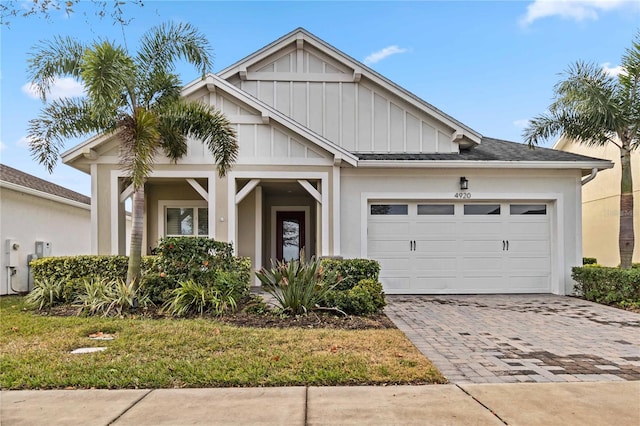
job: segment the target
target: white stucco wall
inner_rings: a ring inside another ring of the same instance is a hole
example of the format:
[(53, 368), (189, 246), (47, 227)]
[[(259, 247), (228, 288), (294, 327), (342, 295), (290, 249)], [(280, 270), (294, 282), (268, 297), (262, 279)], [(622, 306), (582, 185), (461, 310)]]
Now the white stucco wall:
[[(0, 289), (0, 295), (12, 294), (11, 286), (16, 291), (25, 291), (29, 290), (27, 260), (28, 255), (35, 253), (35, 241), (45, 241), (51, 243), (53, 256), (59, 256), (85, 254), (91, 254), (91, 233), (90, 212), (89, 205), (85, 208), (74, 206), (5, 188), (0, 188), (1, 205), (0, 210), (0, 239), (2, 246)], [(12, 277), (10, 286), (7, 271), (8, 261), (6, 239), (14, 239), (19, 245), (16, 260), (16, 274)]]
[(410, 200), (414, 199), (460, 201), (453, 196), (459, 191), (459, 176), (465, 176), (469, 181), (470, 201), (531, 200), (544, 200), (549, 202), (551, 212), (550, 223), (552, 267), (551, 287), (554, 293), (572, 294), (574, 282), (571, 278), (571, 267), (581, 265), (582, 255), (580, 209), (581, 199), (578, 170), (560, 170), (432, 169), (422, 170), (400, 169), (343, 169), (341, 180), (341, 255), (347, 258), (366, 256), (366, 246), (367, 196), (377, 199), (393, 198)]

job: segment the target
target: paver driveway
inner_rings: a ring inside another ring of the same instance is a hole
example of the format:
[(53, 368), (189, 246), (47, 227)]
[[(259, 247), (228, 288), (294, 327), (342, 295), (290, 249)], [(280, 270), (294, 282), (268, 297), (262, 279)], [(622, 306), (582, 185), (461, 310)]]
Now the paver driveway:
[(386, 313), (423, 354), (427, 356), (452, 383), (550, 382), (587, 381), (640, 380), (640, 314), (624, 311), (575, 298), (550, 295), (467, 295), (445, 296), (388, 295)]

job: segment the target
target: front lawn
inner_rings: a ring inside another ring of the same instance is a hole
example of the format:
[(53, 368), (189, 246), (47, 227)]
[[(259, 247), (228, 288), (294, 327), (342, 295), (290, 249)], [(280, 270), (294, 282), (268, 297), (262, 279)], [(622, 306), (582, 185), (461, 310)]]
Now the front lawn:
[[(91, 388), (154, 388), (199, 387), (388, 384), (411, 384), (444, 383), (445, 379), (398, 329), (361, 330), (248, 328), (232, 326), (208, 319), (168, 319), (77, 317), (61, 317), (41, 315), (24, 309), (22, 297), (0, 297), (0, 388), (5, 389)], [(107, 346), (104, 352), (85, 354), (70, 354), (74, 348)], [(115, 335), (110, 341), (92, 340), (89, 335), (99, 332)]]

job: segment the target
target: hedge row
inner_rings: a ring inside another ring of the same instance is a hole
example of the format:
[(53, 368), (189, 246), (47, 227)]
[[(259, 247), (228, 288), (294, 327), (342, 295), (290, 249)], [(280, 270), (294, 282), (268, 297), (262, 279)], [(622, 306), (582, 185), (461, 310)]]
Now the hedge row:
[(328, 306), (337, 308), (351, 315), (367, 315), (381, 312), (386, 303), (382, 285), (379, 281), (380, 264), (376, 261), (368, 259), (328, 259), (321, 260), (321, 267), (337, 272), (342, 280), (336, 287), (325, 296), (324, 303)]
[(572, 267), (572, 277), (577, 282), (576, 289), (585, 299), (605, 304), (618, 304), (622, 302), (626, 303), (631, 302), (636, 303), (640, 303), (640, 269), (636, 268), (626, 270), (618, 268), (614, 268), (597, 266)]

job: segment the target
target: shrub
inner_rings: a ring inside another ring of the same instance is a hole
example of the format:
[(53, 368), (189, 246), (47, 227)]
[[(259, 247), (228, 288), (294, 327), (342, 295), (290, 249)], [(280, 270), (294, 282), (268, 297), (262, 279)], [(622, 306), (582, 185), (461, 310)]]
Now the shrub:
[(34, 289), (25, 297), (26, 306), (30, 308), (40, 310), (53, 308), (52, 307), (65, 301), (64, 296), (65, 281), (59, 279), (49, 278), (34, 280)]
[(588, 257), (583, 257), (583, 265), (588, 265), (597, 264), (597, 260), (596, 258)]
[(355, 315), (368, 315), (381, 312), (386, 304), (382, 284), (377, 281), (370, 279), (363, 279), (356, 286), (346, 291), (342, 290), (333, 290), (327, 293), (325, 297), (325, 304), (330, 307), (334, 307), (348, 314)]
[(617, 268), (613, 268), (597, 266), (588, 266), (584, 267), (574, 267), (572, 270), (572, 277), (577, 282), (576, 291), (586, 299), (592, 301), (605, 304), (618, 304), (622, 302), (640, 302), (640, 269), (631, 269), (625, 270)]
[(295, 315), (304, 314), (315, 308), (317, 304), (324, 300), (325, 294), (340, 283), (340, 279), (335, 271), (323, 269), (320, 261), (313, 256), (309, 262), (304, 261), (304, 255), (300, 255), (301, 260), (293, 260), (289, 262), (276, 261), (270, 270), (263, 269), (255, 273), (262, 283), (265, 291), (274, 296), (279, 307), (285, 311)]
[(233, 248), (231, 244), (200, 237), (169, 237), (161, 240), (155, 251), (156, 255), (155, 270), (149, 272), (144, 279), (146, 287), (150, 289), (151, 298), (156, 303), (164, 302), (173, 290), (180, 287), (180, 283), (192, 280), (206, 287), (210, 287), (224, 294), (228, 293), (236, 300), (248, 294), (249, 290), (251, 274), (251, 259), (233, 257)]
[(204, 285), (193, 280), (181, 281), (178, 287), (173, 290), (169, 299), (162, 310), (174, 316), (185, 316), (191, 314), (198, 314), (202, 316), (205, 312), (210, 312), (215, 315), (220, 315), (229, 309), (234, 311), (236, 307), (236, 301), (231, 293), (223, 293), (220, 291)]
[(336, 285), (336, 290), (348, 290), (356, 286), (362, 279), (370, 279), (378, 282), (380, 267), (378, 261), (367, 259), (336, 259), (326, 258), (321, 260), (321, 264), (324, 269), (335, 273), (343, 279)]
[(107, 316), (112, 313), (120, 316), (123, 312), (142, 307), (146, 307), (149, 303), (149, 299), (140, 286), (136, 286), (135, 283), (128, 284), (122, 279), (115, 279), (109, 280), (96, 277), (84, 279), (84, 287), (75, 300), (74, 305), (80, 308), (79, 314), (83, 313), (89, 315), (100, 315)]

